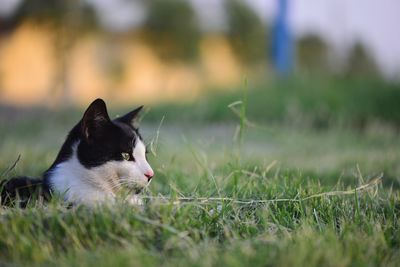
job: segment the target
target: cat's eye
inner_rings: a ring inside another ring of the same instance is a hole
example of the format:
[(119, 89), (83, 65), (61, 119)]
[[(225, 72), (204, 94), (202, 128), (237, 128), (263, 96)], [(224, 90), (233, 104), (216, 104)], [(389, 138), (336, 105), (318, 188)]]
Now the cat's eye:
[(129, 161), (130, 157), (130, 154), (128, 153), (121, 153), (122, 158), (126, 161)]

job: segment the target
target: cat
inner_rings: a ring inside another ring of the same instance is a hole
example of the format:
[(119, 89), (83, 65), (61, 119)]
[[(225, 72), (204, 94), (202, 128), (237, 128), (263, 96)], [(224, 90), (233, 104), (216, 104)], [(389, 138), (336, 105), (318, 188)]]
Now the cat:
[(20, 206), (26, 206), (35, 192), (47, 200), (56, 195), (60, 196), (67, 204), (82, 204), (92, 206), (98, 204), (114, 202), (121, 191), (126, 189), (131, 193), (127, 199), (130, 204), (142, 204), (138, 194), (149, 184), (154, 175), (153, 171), (147, 160), (145, 144), (137, 126), (138, 116), (143, 107), (142, 106), (118, 118), (111, 120), (108, 114), (105, 102), (101, 99), (97, 99), (89, 105), (82, 118), (69, 133), (54, 162), (44, 173), (42, 179), (36, 179), (28, 177), (18, 177), (3, 181), (1, 187), (1, 196), (2, 204), (8, 204), (18, 197)]

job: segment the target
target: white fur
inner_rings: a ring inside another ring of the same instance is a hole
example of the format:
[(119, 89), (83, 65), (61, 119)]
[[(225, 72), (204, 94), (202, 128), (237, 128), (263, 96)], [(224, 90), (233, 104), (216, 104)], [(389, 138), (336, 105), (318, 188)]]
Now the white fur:
[[(70, 159), (57, 165), (52, 171), (49, 179), (52, 190), (64, 197), (65, 201), (75, 203), (80, 203), (88, 205), (93, 205), (98, 203), (113, 202), (119, 189), (122, 184), (129, 187), (144, 188), (148, 183), (148, 179), (144, 174), (154, 173), (146, 159), (145, 154), (146, 151), (145, 146), (141, 140), (137, 139), (133, 154), (135, 161), (110, 161), (100, 166), (88, 169), (80, 163), (77, 157), (77, 150), (78, 142), (73, 147), (73, 152)], [(137, 204), (141, 203), (136, 195), (127, 201), (132, 204)]]

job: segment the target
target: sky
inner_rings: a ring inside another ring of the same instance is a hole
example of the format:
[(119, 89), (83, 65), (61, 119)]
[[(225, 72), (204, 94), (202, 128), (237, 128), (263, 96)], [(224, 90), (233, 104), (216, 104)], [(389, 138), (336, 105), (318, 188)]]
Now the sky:
[[(385, 74), (391, 77), (400, 78), (400, 0), (288, 0), (290, 4), (289, 15), (289, 24), (294, 35), (299, 37), (309, 33), (317, 33), (325, 39), (338, 50), (342, 50), (359, 40), (364, 43), (375, 58)], [(111, 30), (125, 30), (142, 22), (145, 17), (145, 9), (138, 2), (129, 0), (84, 0), (88, 3), (93, 4), (96, 8), (102, 23)], [(226, 15), (223, 10), (223, 0), (187, 0), (196, 8), (196, 12), (201, 21), (203, 28), (207, 30), (224, 30), (226, 26), (225, 19)], [(259, 14), (266, 23), (271, 22), (277, 9), (277, 0), (241, 0), (247, 3)], [(0, 17), (12, 12), (21, 0), (0, 0)]]

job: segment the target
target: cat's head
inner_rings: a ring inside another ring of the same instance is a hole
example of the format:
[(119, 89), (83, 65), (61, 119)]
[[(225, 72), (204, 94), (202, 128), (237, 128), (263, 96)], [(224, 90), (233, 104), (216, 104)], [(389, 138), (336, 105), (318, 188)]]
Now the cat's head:
[(87, 168), (94, 170), (105, 171), (104, 175), (113, 175), (117, 176), (118, 182), (122, 185), (139, 191), (146, 186), (154, 175), (153, 171), (147, 160), (146, 153), (146, 147), (140, 134), (138, 128), (138, 115), (143, 106), (140, 107), (116, 119), (111, 120), (108, 114), (105, 102), (101, 99), (96, 99), (87, 109), (80, 123), (81, 139), (77, 151), (79, 161)]

